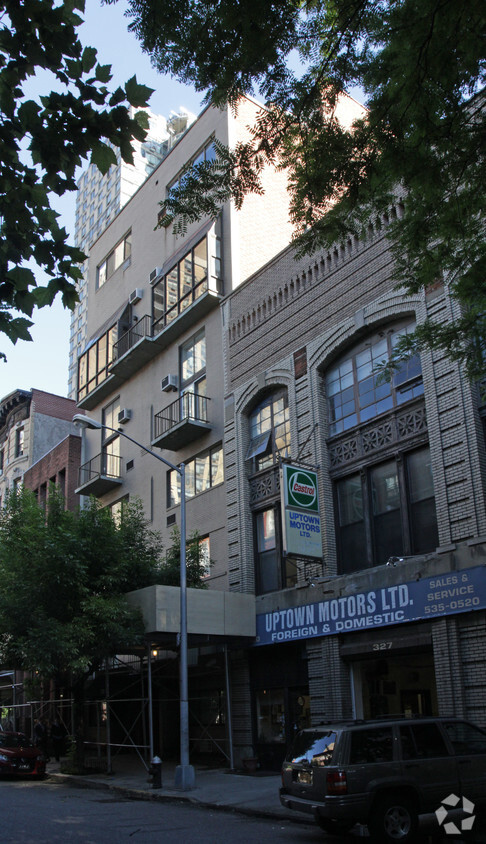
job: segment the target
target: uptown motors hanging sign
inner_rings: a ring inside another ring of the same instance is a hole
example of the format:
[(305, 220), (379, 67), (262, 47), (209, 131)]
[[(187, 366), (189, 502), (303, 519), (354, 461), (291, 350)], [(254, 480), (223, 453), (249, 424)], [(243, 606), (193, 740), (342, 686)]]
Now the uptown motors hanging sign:
[(486, 609), (486, 566), (479, 566), (474, 568), (452, 572), (417, 581), (408, 582), (349, 595), (257, 615), (256, 646), (337, 634), (392, 625), (478, 610)]
[(321, 528), (317, 483), (317, 472), (286, 464), (282, 464), (280, 481), (281, 495), (283, 546), (284, 555), (291, 556), (315, 558), (322, 559)]

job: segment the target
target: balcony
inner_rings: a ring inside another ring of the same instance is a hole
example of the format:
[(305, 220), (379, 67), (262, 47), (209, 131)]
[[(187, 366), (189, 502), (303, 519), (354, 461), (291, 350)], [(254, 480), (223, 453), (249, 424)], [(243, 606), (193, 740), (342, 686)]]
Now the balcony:
[(100, 496), (120, 486), (122, 482), (121, 472), (122, 458), (119, 456), (102, 453), (97, 455), (79, 468), (79, 485), (75, 491), (78, 494)]
[(126, 379), (148, 362), (157, 354), (158, 350), (154, 348), (152, 341), (152, 320), (149, 315), (145, 315), (134, 323), (132, 327), (120, 337), (113, 347), (113, 359), (109, 371), (119, 378)]
[(154, 355), (166, 348), (173, 342), (185, 331), (190, 328), (207, 315), (212, 310), (218, 306), (222, 298), (223, 290), (223, 282), (219, 279), (212, 279), (217, 289), (209, 289), (207, 279), (205, 279), (184, 297), (167, 310), (160, 319), (154, 322), (153, 329), (153, 342), (155, 346)]
[(154, 438), (151, 444), (157, 447), (175, 451), (189, 444), (210, 430), (211, 426), (208, 420), (208, 397), (186, 392), (167, 407), (155, 415), (154, 420), (155, 425)]

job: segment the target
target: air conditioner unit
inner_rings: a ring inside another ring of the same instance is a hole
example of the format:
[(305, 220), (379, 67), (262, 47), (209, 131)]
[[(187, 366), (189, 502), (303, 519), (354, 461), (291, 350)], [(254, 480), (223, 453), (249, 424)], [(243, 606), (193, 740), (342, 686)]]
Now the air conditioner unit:
[(143, 295), (143, 290), (139, 288), (137, 288), (131, 292), (129, 296), (129, 300), (128, 300), (130, 305), (133, 305), (140, 301)]
[(118, 423), (120, 424), (124, 424), (128, 422), (131, 418), (133, 412), (129, 409), (123, 408), (125, 409), (120, 410), (118, 414)]
[(163, 274), (162, 269), (163, 268), (157, 267), (152, 270), (152, 271), (149, 276), (149, 280), (151, 285), (154, 285), (162, 276)]
[(178, 387), (178, 379), (177, 375), (170, 374), (165, 376), (161, 381), (161, 390), (165, 392), (177, 391)]

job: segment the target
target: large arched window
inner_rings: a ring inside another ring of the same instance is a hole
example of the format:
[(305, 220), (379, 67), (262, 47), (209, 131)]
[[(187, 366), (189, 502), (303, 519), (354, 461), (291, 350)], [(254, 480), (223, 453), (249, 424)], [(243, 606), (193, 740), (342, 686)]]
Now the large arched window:
[(326, 389), (329, 413), (329, 432), (331, 436), (339, 434), (380, 414), (385, 413), (423, 393), (420, 358), (416, 355), (401, 365), (395, 372), (391, 381), (384, 380), (376, 370), (377, 365), (388, 361), (400, 337), (413, 331), (416, 325), (410, 322), (380, 332), (372, 336), (356, 347), (329, 370), (326, 376)]
[(378, 364), (387, 362), (401, 336), (414, 330), (414, 323), (407, 321), (381, 330), (355, 346), (329, 369), (325, 377), (328, 412), (329, 439), (328, 444), (334, 489), (336, 536), (339, 572), (344, 573), (386, 563), (391, 556), (405, 556), (434, 551), (438, 543), (438, 536), (432, 468), (428, 441), (420, 358), (415, 356), (399, 367), (388, 382), (377, 371)]

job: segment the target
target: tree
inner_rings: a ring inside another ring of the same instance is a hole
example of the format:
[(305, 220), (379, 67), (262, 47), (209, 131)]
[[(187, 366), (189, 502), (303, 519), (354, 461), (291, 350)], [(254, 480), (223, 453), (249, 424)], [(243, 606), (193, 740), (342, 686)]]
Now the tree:
[[(188, 587), (204, 589), (208, 587), (205, 580), (212, 562), (204, 553), (198, 532), (194, 531), (189, 538), (186, 549), (186, 579)], [(163, 585), (180, 586), (180, 555), (181, 543), (179, 530), (176, 526), (172, 529), (171, 536), (172, 544), (166, 553), (161, 565), (158, 577), (158, 583)]]
[[(439, 282), (447, 284), (455, 302), (454, 319), (445, 326), (431, 321), (419, 327), (403, 353), (426, 347), (440, 348), (464, 364), (472, 380), (484, 376), (486, 325), (486, 240), (484, 236), (484, 207), (486, 110), (484, 106), (486, 12), (482, 0), (307, 0), (221, 0), (216, 4), (209, 0), (129, 0), (130, 26), (159, 71), (172, 73), (207, 94), (207, 102), (237, 106), (238, 96), (258, 90), (267, 103), (252, 131), (252, 140), (231, 150), (218, 145), (218, 160), (210, 166), (200, 165), (188, 173), (184, 184), (167, 199), (164, 226), (174, 222), (179, 231), (201, 214), (217, 215), (221, 203), (232, 197), (239, 206), (248, 190), (261, 191), (258, 177), (265, 163), (288, 169), (291, 193), (291, 211), (297, 234), (298, 256), (366, 231), (370, 217), (385, 213), (399, 197), (402, 213), (388, 225), (388, 233), (396, 259), (396, 279), (410, 294)], [(370, 111), (350, 127), (339, 124), (335, 108), (346, 89), (360, 85)]]
[(124, 593), (156, 583), (162, 551), (159, 535), (148, 529), (140, 502), (125, 504), (118, 523), (93, 497), (86, 509), (75, 512), (65, 511), (63, 496), (52, 488), (46, 514), (31, 491), (25, 489), (10, 495), (0, 515), (0, 662), (10, 667), (39, 673), (43, 679), (70, 677), (72, 693), (77, 709), (77, 724), (82, 722), (82, 705), (86, 680), (109, 656), (143, 644), (144, 628), (141, 613), (129, 606)]
[[(119, 148), (124, 161), (132, 162), (131, 138), (144, 140), (148, 116), (142, 111), (130, 116), (127, 106), (144, 107), (152, 90), (138, 84), (135, 76), (111, 93), (107, 86), (111, 79), (111, 66), (97, 63), (96, 49), (81, 46), (77, 30), (83, 19), (76, 13), (84, 10), (84, 0), (0, 0), (0, 329), (14, 344), (18, 339), (31, 340), (29, 330), (33, 308), (50, 305), (59, 292), (65, 307), (73, 308), (77, 300), (76, 283), (81, 274), (78, 264), (86, 258), (81, 251), (68, 243), (68, 236), (51, 205), (51, 197), (76, 190), (75, 170), (87, 159), (105, 173), (116, 159), (113, 147)], [(33, 76), (45, 74), (47, 87), (52, 76), (55, 88), (38, 99), (28, 99), (25, 90)], [(38, 285), (30, 260), (46, 272), (49, 279), (45, 285)]]

